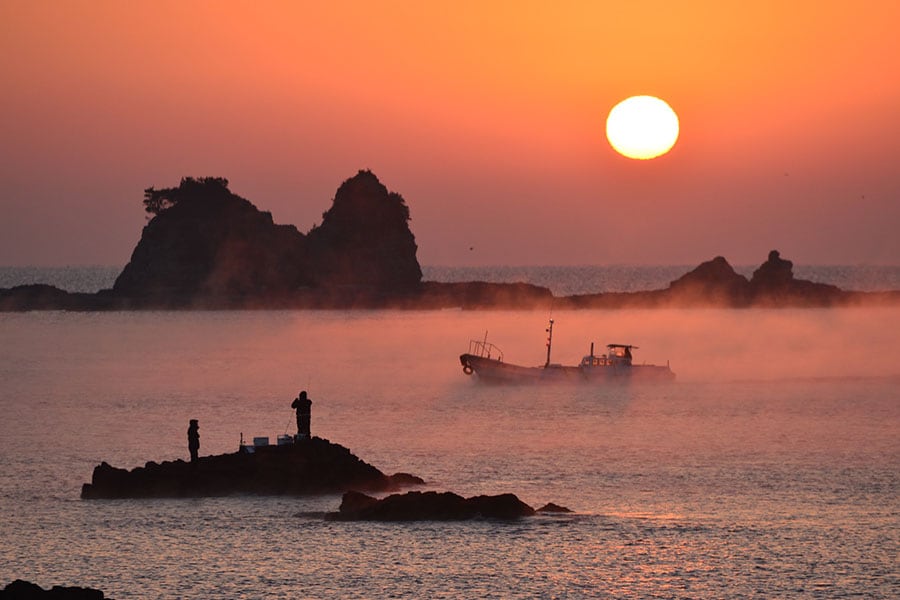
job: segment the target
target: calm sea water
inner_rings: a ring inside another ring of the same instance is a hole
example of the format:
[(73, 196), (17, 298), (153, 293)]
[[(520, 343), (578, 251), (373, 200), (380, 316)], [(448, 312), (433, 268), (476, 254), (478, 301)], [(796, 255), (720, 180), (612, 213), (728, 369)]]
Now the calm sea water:
[[(20, 577), (44, 585), (89, 585), (114, 598), (570, 598), (593, 597), (640, 598), (900, 598), (900, 344), (900, 308), (865, 310), (724, 310), (576, 311), (555, 313), (553, 361), (575, 363), (593, 342), (637, 343), (636, 361), (671, 364), (679, 379), (672, 385), (585, 387), (485, 387), (463, 374), (457, 358), (471, 339), (485, 337), (502, 347), (508, 362), (543, 363), (546, 314), (526, 311), (319, 311), (80, 313), (42, 312), (0, 315), (0, 584)], [(303, 498), (243, 497), (191, 500), (81, 501), (78, 492), (101, 459), (124, 468), (187, 456), (185, 431), (190, 417), (200, 421), (202, 455), (232, 452), (243, 437), (290, 432), (294, 419), (289, 404), (300, 388), (311, 391), (314, 433), (344, 445), (385, 472), (410, 471), (428, 479), (428, 488), (467, 495), (513, 492), (535, 507), (551, 500), (576, 510), (573, 515), (536, 517), (515, 522), (330, 523), (317, 515), (338, 508), (340, 496)]]

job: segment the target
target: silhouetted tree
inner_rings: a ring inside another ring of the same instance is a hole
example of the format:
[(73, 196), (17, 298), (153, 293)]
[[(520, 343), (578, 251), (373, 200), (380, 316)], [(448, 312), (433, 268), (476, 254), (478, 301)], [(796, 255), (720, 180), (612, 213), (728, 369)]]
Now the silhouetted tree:
[(201, 178), (183, 177), (178, 188), (166, 188), (157, 190), (153, 186), (144, 190), (144, 204), (146, 212), (157, 215), (181, 201), (200, 195), (217, 194), (223, 192), (228, 192), (228, 179), (219, 177), (205, 177)]

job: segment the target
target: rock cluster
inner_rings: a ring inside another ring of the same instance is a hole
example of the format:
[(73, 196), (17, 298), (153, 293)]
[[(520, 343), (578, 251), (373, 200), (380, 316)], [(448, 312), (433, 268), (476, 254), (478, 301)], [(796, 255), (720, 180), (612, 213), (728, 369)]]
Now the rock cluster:
[(355, 456), (346, 448), (322, 438), (315, 437), (294, 444), (256, 448), (252, 453), (243, 450), (230, 454), (201, 457), (196, 464), (179, 460), (160, 463), (148, 462), (145, 466), (129, 470), (113, 467), (104, 462), (94, 468), (91, 483), (83, 485), (81, 495), (83, 499), (123, 498), (203, 497), (238, 494), (299, 495), (325, 493), (338, 493), (353, 489), (387, 491), (424, 483), (423, 479), (407, 474), (387, 475)]

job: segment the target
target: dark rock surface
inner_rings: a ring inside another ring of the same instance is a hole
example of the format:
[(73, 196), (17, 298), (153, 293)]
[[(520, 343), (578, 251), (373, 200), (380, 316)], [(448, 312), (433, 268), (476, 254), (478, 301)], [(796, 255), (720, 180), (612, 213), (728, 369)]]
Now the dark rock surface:
[(451, 492), (408, 492), (404, 494), (395, 494), (379, 499), (354, 491), (345, 492), (338, 512), (325, 514), (327, 520), (350, 521), (360, 520), (373, 521), (463, 520), (477, 518), (512, 519), (534, 515), (536, 511), (512, 494), (504, 494), (492, 496), (478, 496), (466, 498)]
[(323, 493), (338, 493), (353, 489), (387, 491), (425, 483), (420, 478), (407, 474), (387, 475), (353, 455), (347, 448), (317, 437), (294, 444), (258, 448), (251, 453), (241, 451), (231, 454), (201, 457), (195, 465), (181, 460), (160, 463), (148, 462), (145, 466), (129, 470), (113, 467), (104, 462), (94, 468), (91, 483), (83, 485), (81, 495), (83, 499), (119, 498), (206, 497), (238, 494), (299, 495)]
[(104, 600), (104, 592), (92, 588), (55, 586), (48, 590), (45, 590), (36, 584), (22, 580), (15, 580), (0, 591), (0, 600)]

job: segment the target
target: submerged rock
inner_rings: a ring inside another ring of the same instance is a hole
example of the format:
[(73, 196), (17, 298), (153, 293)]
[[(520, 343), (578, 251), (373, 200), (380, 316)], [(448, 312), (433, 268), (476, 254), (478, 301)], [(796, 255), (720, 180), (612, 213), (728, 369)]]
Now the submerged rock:
[(558, 513), (570, 513), (574, 511), (566, 507), (550, 502), (542, 507), (537, 509), (537, 512)]
[(241, 451), (231, 454), (202, 457), (194, 464), (179, 460), (160, 463), (148, 462), (145, 466), (130, 470), (112, 467), (105, 462), (94, 468), (91, 483), (83, 485), (81, 495), (85, 499), (112, 498), (145, 498), (218, 496), (238, 494), (295, 495), (344, 492), (351, 489), (387, 491), (425, 483), (421, 478), (403, 473), (389, 476), (355, 456), (346, 448), (322, 438), (315, 437), (295, 444), (257, 448), (252, 452)]
[(355, 491), (351, 491), (344, 494), (339, 511), (326, 514), (327, 520), (346, 521), (362, 520), (370, 521), (466, 520), (476, 518), (513, 519), (534, 515), (535, 511), (513, 494), (504, 494), (492, 496), (485, 495), (467, 498), (451, 492), (408, 492), (404, 494), (395, 494), (379, 499)]

